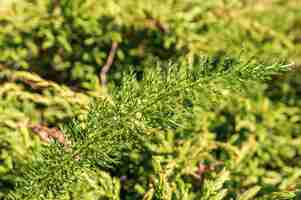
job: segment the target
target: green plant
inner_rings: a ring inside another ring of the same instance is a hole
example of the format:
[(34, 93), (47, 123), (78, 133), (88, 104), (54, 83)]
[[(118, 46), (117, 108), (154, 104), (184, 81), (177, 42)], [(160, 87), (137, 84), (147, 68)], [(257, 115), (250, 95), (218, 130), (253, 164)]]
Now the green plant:
[(118, 45), (112, 62), (108, 67), (110, 71), (110, 79), (120, 80), (122, 72), (128, 70), (130, 66), (135, 66), (135, 71), (140, 72), (144, 70), (145, 63), (154, 60), (166, 61), (171, 59), (190, 64), (198, 60), (200, 54), (219, 55), (237, 55), (242, 52), (243, 57), (249, 57), (256, 56), (260, 59), (270, 64), (281, 59), (287, 59), (299, 63), (300, 44), (299, 40), (300, 28), (300, 7), (296, 1), (282, 1), (276, 0), (267, 2), (257, 1), (253, 2), (232, 0), (228, 1), (216, 0), (205, 2), (201, 2), (194, 0), (179, 1), (175, 0), (162, 1), (158, 0), (150, 1), (131, 1), (79, 0), (71, 1), (67, 0), (55, 1), (44, 0), (36, 1), (19, 0), (10, 10), (10, 15), (1, 15), (2, 28), (0, 34), (0, 61), (10, 67), (25, 69), (36, 72), (48, 79), (66, 83), (74, 87), (94, 90), (98, 88), (101, 68), (106, 65), (112, 47)]
[[(251, 183), (247, 181), (264, 166), (266, 162), (274, 162), (272, 157), (263, 158), (249, 149), (255, 137), (258, 144), (268, 144), (277, 134), (269, 140), (262, 140), (251, 129), (248, 136), (244, 136), (237, 133), (230, 138), (220, 139), (219, 132), (215, 129), (229, 125), (218, 121), (220, 109), (225, 110), (228, 106), (232, 109), (237, 109), (238, 125), (242, 131), (248, 123), (238, 116), (249, 114), (244, 106), (257, 99), (258, 91), (262, 86), (256, 81), (267, 78), (272, 74), (285, 70), (286, 66), (275, 65), (266, 67), (252, 63), (236, 63), (227, 68), (222, 64), (213, 69), (208, 59), (204, 59), (199, 66), (192, 68), (172, 66), (168, 67), (163, 71), (159, 69), (146, 72), (141, 81), (137, 82), (134, 75), (124, 76), (123, 82), (120, 87), (115, 89), (111, 100), (99, 100), (95, 102), (87, 116), (80, 121), (75, 121), (64, 129), (65, 136), (69, 142), (65, 145), (57, 142), (53, 142), (34, 154), (33, 159), (25, 162), (15, 169), (16, 181), (15, 192), (10, 194), (12, 198), (33, 199), (44, 199), (73, 198), (73, 188), (82, 183), (83, 172), (93, 170), (105, 170), (118, 177), (125, 171), (128, 177), (128, 186), (123, 186), (124, 198), (137, 198), (146, 192), (146, 198), (153, 193), (153, 199), (166, 199), (175, 198), (182, 199), (182, 195), (193, 198), (200, 197), (207, 199), (214, 194), (218, 200), (230, 195), (227, 191), (233, 190), (235, 194), (250, 184), (257, 184), (262, 187), (267, 183), (255, 180)], [(208, 166), (222, 161), (221, 166), (212, 167), (207, 171), (197, 173), (193, 170), (199, 162), (208, 162)], [(248, 164), (247, 156), (256, 156), (252, 159), (262, 161), (251, 174), (246, 171)], [(137, 178), (131, 179), (131, 168), (135, 170)], [(247, 174), (236, 177), (242, 167)], [(151, 182), (150, 192), (147, 192), (148, 176)], [(201, 187), (197, 182), (202, 180), (209, 182)], [(264, 134), (268, 134), (268, 129), (257, 127)], [(277, 183), (273, 182), (274, 191), (278, 191)], [(220, 173), (225, 174), (225, 179), (219, 179)], [(286, 189), (292, 182), (289, 181), (282, 189)], [(238, 148), (246, 149), (242, 153), (238, 153)], [(292, 122), (288, 126), (293, 127), (299, 127)], [(232, 134), (234, 130), (230, 130), (222, 133)], [(229, 179), (229, 186), (222, 184)], [(230, 111), (222, 111), (230, 114), (236, 112)], [(272, 145), (281, 145), (280, 141)], [(223, 168), (227, 172), (218, 172)], [(251, 83), (254, 88), (247, 88)], [(263, 194), (270, 191), (263, 189)], [(139, 173), (145, 174), (139, 178)], [(266, 172), (271, 171), (265, 167)], [(177, 184), (172, 183), (173, 178)], [(254, 123), (250, 117), (250, 123)], [(289, 148), (295, 148), (290, 144)], [(259, 153), (261, 148), (256, 149)], [(229, 95), (234, 92), (238, 94)], [(267, 125), (273, 127), (272, 123)]]
[[(260, 199), (300, 199), (301, 178), (300, 147), (300, 52), (300, 3), (296, 0), (241, 1), (233, 0), (214, 0), (210, 1), (188, 0), (147, 1), (123, 0), (62, 0), (58, 1), (40, 0), (10, 0), (0, 4), (0, 199), (189, 199)], [(103, 91), (98, 85), (109, 80), (107, 90)], [(280, 60), (295, 64), (285, 65), (273, 64)], [(290, 73), (277, 73), (288, 68)], [(208, 54), (211, 58), (204, 58), (203, 54)], [(177, 63), (174, 67), (167, 63)]]

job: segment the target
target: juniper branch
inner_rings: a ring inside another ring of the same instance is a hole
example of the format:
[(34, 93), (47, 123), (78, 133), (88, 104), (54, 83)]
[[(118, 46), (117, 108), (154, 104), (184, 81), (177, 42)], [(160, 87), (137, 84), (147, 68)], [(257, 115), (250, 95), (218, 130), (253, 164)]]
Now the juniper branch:
[[(269, 67), (254, 65), (234, 65), (229, 69), (222, 69), (208, 73), (204, 73), (210, 65), (204, 63), (200, 68), (188, 69), (183, 66), (171, 65), (166, 72), (158, 69), (146, 72), (142, 81), (138, 83), (133, 74), (125, 76), (121, 87), (116, 88), (112, 98), (113, 103), (106, 100), (100, 99), (94, 103), (84, 121), (75, 121), (65, 128), (65, 133), (70, 143), (70, 149), (66, 151), (63, 145), (55, 142), (43, 150), (36, 160), (29, 164), (18, 175), (20, 180), (17, 184), (16, 195), (25, 199), (45, 199), (50, 198), (50, 194), (56, 198), (62, 194), (67, 192), (72, 183), (77, 181), (77, 175), (84, 169), (95, 169), (99, 168), (106, 169), (117, 167), (129, 151), (146, 148), (146, 144), (152, 136), (148, 135), (148, 130), (153, 128), (166, 129), (179, 126), (185, 126), (185, 121), (190, 120), (189, 114), (193, 111), (183, 103), (188, 98), (193, 105), (204, 106), (202, 99), (207, 99), (210, 103), (211, 99), (222, 99), (222, 93), (225, 89), (232, 90), (243, 87), (243, 83), (253, 83), (257, 80), (267, 77), (276, 72), (283, 70), (284, 66), (277, 65)], [(51, 176), (56, 172), (58, 176)]]

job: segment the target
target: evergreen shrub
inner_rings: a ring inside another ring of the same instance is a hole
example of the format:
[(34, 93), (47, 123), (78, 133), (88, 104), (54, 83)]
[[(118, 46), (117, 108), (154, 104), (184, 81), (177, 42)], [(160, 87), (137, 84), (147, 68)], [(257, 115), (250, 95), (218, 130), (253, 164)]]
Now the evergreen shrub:
[(87, 196), (82, 198), (127, 199), (248, 199), (255, 198), (259, 199), (296, 198), (300, 163), (297, 158), (300, 154), (300, 142), (296, 135), (300, 130), (300, 110), (296, 107), (283, 104), (274, 104), (264, 95), (265, 85), (259, 82), (281, 71), (288, 70), (288, 66), (278, 65), (267, 66), (255, 64), (251, 62), (234, 62), (229, 66), (227, 61), (215, 66), (207, 59), (203, 59), (198, 66), (159, 66), (154, 70), (147, 70), (139, 83), (134, 74), (124, 76), (121, 86), (116, 86), (111, 97), (96, 100), (88, 112), (82, 119), (73, 121), (63, 128), (68, 144), (64, 145), (55, 140), (48, 145), (43, 145), (39, 151), (33, 152), (32, 159), (21, 161), (11, 173), (15, 186), (7, 198), (16, 199), (68, 199), (79, 198), (87, 191)]
[(101, 69), (105, 64), (114, 43), (118, 45), (114, 59), (110, 79), (120, 80), (122, 71), (127, 70), (133, 65), (138, 72), (143, 71), (145, 64), (153, 60), (175, 60), (192, 64), (201, 54), (218, 55), (235, 55), (240, 54), (247, 58), (255, 55), (260, 59), (271, 64), (283, 58), (300, 64), (300, 35), (301, 11), (297, 1), (272, 0), (267, 2), (263, 1), (240, 1), (232, 0), (228, 1), (216, 0), (208, 1), (186, 0), (182, 1), (172, 0), (164, 0), (141, 1), (131, 0), (127, 1), (113, 0), (109, 1), (103, 0), (62, 0), (58, 1), (46, 0), (32, 1), (20, 0), (15, 2), (7, 14), (1, 15), (0, 54), (0, 62), (14, 68), (33, 71), (48, 79), (66, 83), (78, 88), (93, 89), (98, 88), (99, 83), (98, 79)]
[[(301, 120), (300, 81), (300, 59), (301, 7), (298, 0), (239, 1), (235, 0), (212, 0), (208, 1), (190, 0), (154, 0), (150, 1), (122, 0), (11, 0), (13, 4), (0, 10), (0, 199), (90, 199), (163, 199), (240, 200), (257, 199), (261, 200), (300, 199), (301, 178), (300, 147)], [(100, 88), (100, 75), (114, 46), (116, 51), (109, 70), (108, 94)], [(296, 64), (283, 65), (277, 61)], [(46, 138), (50, 133), (59, 135)]]

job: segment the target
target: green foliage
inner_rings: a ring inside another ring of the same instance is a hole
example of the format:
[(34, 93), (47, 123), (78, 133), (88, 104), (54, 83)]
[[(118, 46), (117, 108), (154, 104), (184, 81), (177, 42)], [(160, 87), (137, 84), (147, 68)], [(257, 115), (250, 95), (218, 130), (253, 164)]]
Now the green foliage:
[(10, 9), (10, 15), (1, 15), (0, 50), (0, 61), (11, 67), (32, 70), (47, 78), (82, 88), (95, 89), (99, 86), (98, 75), (101, 68), (105, 63), (113, 42), (118, 42), (119, 46), (113, 63), (111, 79), (121, 80), (121, 71), (127, 70), (129, 65), (134, 65), (136, 71), (144, 70), (144, 64), (155, 59), (164, 60), (175, 59), (179, 62), (194, 62), (202, 54), (218, 55), (243, 53), (244, 57), (258, 56), (270, 64), (276, 60), (290, 58), (290, 60), (299, 63), (300, 51), (300, 7), (296, 1), (270, 1), (266, 2), (258, 1), (253, 2), (232, 0), (228, 1), (216, 0), (202, 2), (194, 0), (179, 1), (175, 0), (162, 1), (158, 0), (148, 1), (136, 1), (76, 0), (72, 1), (66, 0), (56, 1), (44, 0), (34, 1), (20, 0)]
[[(0, 3), (0, 74), (0, 199), (130, 199), (155, 199), (170, 200), (209, 199), (238, 200), (300, 199), (301, 182), (300, 141), (301, 126), (300, 75), (298, 67), (300, 63), (301, 4), (296, 0), (239, 1), (235, 0), (165, 0), (140, 1), (132, 0), (62, 0), (58, 1), (42, 0), (7, 0)], [(64, 145), (54, 140), (47, 144), (42, 142), (31, 127), (38, 124), (48, 127), (60, 127), (68, 142)], [(99, 87), (99, 73), (106, 61), (113, 42), (119, 43), (109, 76), (108, 94)], [(280, 59), (297, 65), (284, 65), (276, 64)], [(204, 58), (203, 54), (208, 54), (211, 58)], [(170, 59), (174, 65), (167, 64)]]
[(36, 151), (40, 149), (40, 144), (39, 139), (34, 137), (30, 127), (32, 124), (43, 123), (54, 125), (69, 119), (72, 117), (79, 116), (87, 110), (89, 102), (91, 98), (84, 94), (75, 92), (66, 87), (60, 86), (52, 82), (41, 79), (39, 76), (26, 72), (17, 71), (1, 68), (0, 75), (1, 88), (0, 89), (0, 145), (0, 158), (1, 162), (0, 169), (0, 198), (3, 194), (1, 193), (11, 187), (11, 180), (9, 173), (18, 163), (32, 158), (32, 154)]
[[(164, 50), (170, 48), (174, 43), (169, 38), (170, 44), (164, 48), (164, 38), (161, 32), (157, 29), (155, 24), (158, 16), (154, 16), (153, 10), (148, 11), (151, 5), (156, 5), (155, 2), (150, 5), (133, 1), (97, 1), (93, 0), (83, 1), (78, 0), (74, 1), (52, 1), (45, 0), (36, 2), (26, 1), (22, 2), (11, 12), (15, 13), (10, 17), (4, 16), (2, 21), (4, 26), (1, 32), (1, 53), (0, 60), (5, 63), (13, 67), (26, 69), (30, 67), (44, 76), (51, 77), (56, 80), (67, 81), (71, 83), (78, 83), (77, 85), (84, 88), (93, 89), (98, 85), (97, 75), (102, 65), (104, 65), (109, 50), (113, 41), (121, 43), (121, 45), (117, 52), (116, 66), (127, 64), (138, 64), (138, 61), (147, 57), (156, 56), (164, 57)], [(170, 58), (174, 50), (171, 50), (165, 57)], [(160, 3), (155, 9), (160, 10), (163, 5)], [(166, 4), (172, 7), (172, 0)], [(57, 72), (61, 72), (57, 78)], [(168, 12), (172, 12), (171, 8)]]
[[(237, 132), (222, 132), (235, 134), (229, 139), (219, 141), (218, 130), (214, 131), (215, 127), (226, 126), (217, 121), (220, 109), (226, 110), (228, 106), (237, 111), (238, 131), (248, 124), (243, 119), (239, 120), (239, 115), (254, 115), (244, 109), (244, 103), (250, 103), (261, 86), (255, 81), (284, 70), (285, 66), (276, 65), (267, 67), (248, 63), (238, 63), (225, 70), (222, 64), (213, 69), (206, 58), (201, 65), (192, 68), (172, 66), (168, 67), (164, 70), (151, 70), (145, 73), (143, 80), (138, 83), (133, 75), (124, 77), (122, 86), (113, 90), (112, 100), (97, 100), (84, 119), (71, 123), (64, 131), (70, 143), (67, 147), (55, 142), (43, 147), (41, 151), (34, 154), (34, 158), (15, 169), (16, 183), (15, 192), (10, 194), (11, 198), (24, 199), (56, 199), (74, 196), (73, 187), (82, 183), (82, 174), (87, 170), (107, 170), (117, 175), (133, 167), (137, 177), (131, 180), (130, 173), (122, 195), (127, 199), (141, 196), (146, 191), (145, 198), (161, 199), (184, 198), (190, 199), (200, 197), (204, 199), (224, 199), (230, 189), (239, 194), (239, 190), (251, 184), (266, 185), (261, 179), (251, 182), (247, 181), (268, 162), (274, 162), (272, 157), (268, 156), (264, 159), (248, 149), (256, 132), (248, 136), (241, 136)], [(200, 162), (214, 163), (222, 160), (222, 168), (209, 170), (208, 179), (204, 175), (204, 185), (194, 184), (193, 176), (195, 166)], [(249, 165), (247, 157), (255, 155), (261, 162), (255, 169)], [(149, 176), (154, 176), (154, 181), (148, 190), (147, 185)], [(256, 138), (259, 148), (254, 149), (260, 153), (261, 142), (270, 142)], [(277, 182), (267, 182), (277, 191), (278, 187)], [(269, 134), (268, 130), (258, 127), (262, 134)], [(282, 187), (284, 190), (291, 184), (292, 178)], [(251, 84), (254, 89), (240, 90)], [(143, 162), (132, 167), (131, 162)], [(239, 187), (227, 186), (226, 181)], [(247, 168), (253, 169), (252, 174), (248, 174)], [(284, 156), (290, 156), (289, 152), (283, 152)], [(244, 166), (245, 175), (239, 169)], [(239, 148), (245, 149), (242, 153), (238, 153)], [(143, 177), (138, 173), (148, 173)], [(282, 145), (280, 141), (272, 144)], [(274, 128), (273, 123), (266, 125)], [(294, 127), (294, 122), (290, 122), (290, 126)], [(236, 112), (229, 110), (229, 115)], [(193, 194), (191, 187), (196, 187)], [(135, 168), (143, 167), (142, 171)], [(282, 115), (276, 114), (276, 119)], [(146, 159), (143, 155), (150, 155)], [(164, 141), (161, 137), (167, 137)], [(237, 177), (238, 172), (242, 174)], [(236, 91), (236, 95), (231, 94)]]

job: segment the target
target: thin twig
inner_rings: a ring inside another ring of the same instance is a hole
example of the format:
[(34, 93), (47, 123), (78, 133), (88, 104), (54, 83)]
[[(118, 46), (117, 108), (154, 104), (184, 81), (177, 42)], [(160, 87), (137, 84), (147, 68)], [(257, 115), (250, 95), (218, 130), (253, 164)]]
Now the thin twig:
[(117, 42), (113, 42), (106, 62), (104, 66), (102, 67), (100, 75), (101, 82), (102, 86), (105, 86), (107, 83), (107, 74), (109, 71), (113, 63), (117, 48), (118, 48), (118, 44)]

